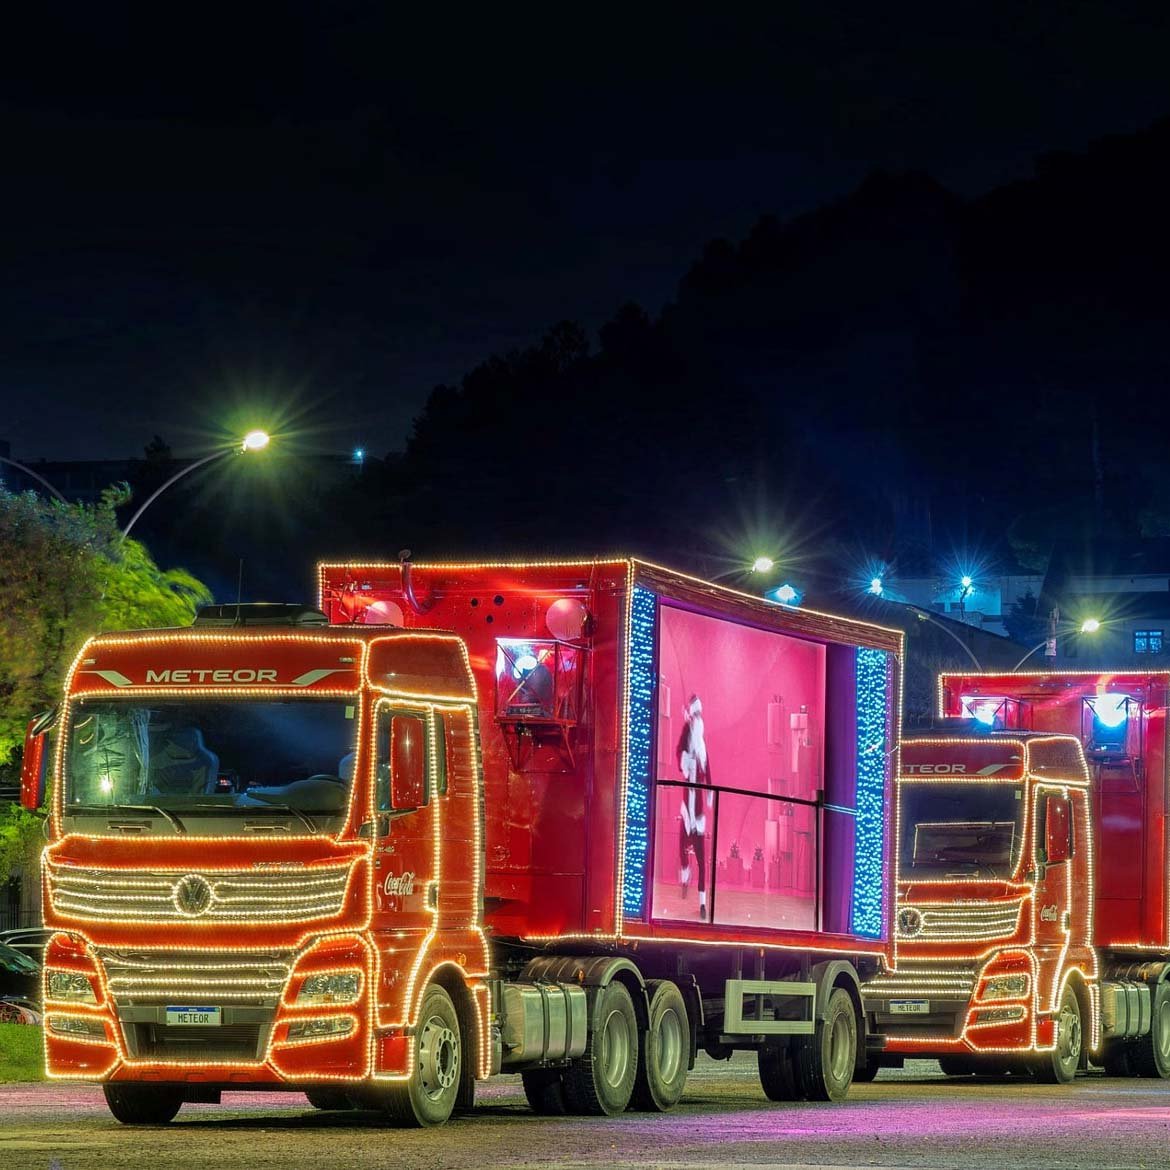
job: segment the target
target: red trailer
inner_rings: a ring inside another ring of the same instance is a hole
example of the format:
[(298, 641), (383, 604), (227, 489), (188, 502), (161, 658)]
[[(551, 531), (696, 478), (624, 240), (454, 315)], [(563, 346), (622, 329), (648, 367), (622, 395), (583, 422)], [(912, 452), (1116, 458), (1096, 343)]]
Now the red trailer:
[[(1034, 929), (1021, 935), (1007, 929), (952, 943), (947, 979), (963, 975), (968, 993), (943, 996), (937, 986), (907, 997), (936, 1008), (949, 998), (955, 1045), (924, 1042), (921, 1028), (916, 1050), (942, 1053), (955, 1072), (987, 1068), (978, 1037), (1005, 1049), (990, 1054), (1001, 1067), (1008, 1049), (1032, 1063), (1051, 1064), (1050, 1047), (1067, 1046), (1081, 1037), (1059, 1031), (1066, 971), (1051, 970), (1043, 988), (1037, 982), (1019, 1002), (1035, 1002), (1042, 1028), (1031, 1042), (1019, 1025), (1006, 1046), (1002, 1036), (963, 1028), (978, 1013), (972, 989), (1013, 947), (1021, 959), (1017, 982), (1041, 961), (1043, 946), (1061, 946), (1068, 980), (1080, 999), (1072, 1006), (1083, 1024), (1084, 1050), (1113, 1073), (1170, 1077), (1170, 903), (1168, 896), (1167, 816), (1169, 783), (1166, 730), (1170, 672), (1097, 671), (990, 674), (949, 673), (939, 679), (939, 711), (962, 734), (980, 733), (982, 745), (969, 739), (906, 748), (906, 762), (961, 768), (963, 774), (936, 778), (962, 784), (968, 795), (960, 820), (994, 826), (1011, 819), (994, 812), (1003, 787), (965, 764), (963, 752), (990, 752), (997, 741), (1051, 744), (1072, 737), (1083, 749), (1088, 786), (1083, 792), (1067, 766), (1057, 785), (1052, 768), (1024, 768), (1037, 749), (1020, 754), (1019, 791), (1044, 795), (1029, 824), (1021, 825), (1017, 862), (1009, 877), (1010, 893), (1036, 912)], [(899, 957), (929, 957), (915, 903), (923, 891), (904, 846), (899, 897)], [(951, 914), (976, 915), (969, 875), (950, 886)], [(1070, 881), (1067, 896), (1053, 885), (1054, 874)], [(1040, 811), (1050, 802), (1057, 811), (1053, 824)], [(908, 801), (901, 810), (910, 823), (915, 815)], [(1085, 939), (1091, 950), (1071, 961)], [(893, 1040), (887, 1052), (910, 1051)], [(900, 790), (923, 779), (907, 775)]]
[(771, 1098), (840, 1098), (880, 1037), (869, 1035), (859, 985), (891, 958), (888, 817), (897, 753), (901, 633), (768, 602), (630, 559), (515, 565), (321, 565), (320, 613), (225, 606), (202, 616), (194, 629), (99, 637), (85, 647), (69, 675), (54, 758), (52, 838), (45, 860), (45, 922), (60, 930), (47, 949), (48, 1073), (104, 1080), (113, 1111), (125, 1121), (168, 1120), (185, 1100), (213, 1100), (225, 1085), (304, 1088), (321, 1108), (375, 1103), (407, 1121), (433, 1125), (472, 1100), (476, 1078), (517, 1071), (536, 1110), (599, 1113), (668, 1108), (678, 1100), (697, 1052), (758, 1051), (761, 1082)]

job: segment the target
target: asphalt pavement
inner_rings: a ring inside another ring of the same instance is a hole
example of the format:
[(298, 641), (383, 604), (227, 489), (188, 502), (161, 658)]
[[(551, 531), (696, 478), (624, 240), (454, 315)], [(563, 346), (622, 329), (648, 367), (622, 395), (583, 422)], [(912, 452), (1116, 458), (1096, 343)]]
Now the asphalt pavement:
[(762, 1096), (750, 1054), (722, 1064), (701, 1056), (681, 1105), (666, 1116), (630, 1113), (618, 1118), (539, 1118), (527, 1110), (518, 1077), (498, 1078), (481, 1086), (476, 1112), (435, 1130), (396, 1130), (372, 1113), (319, 1113), (299, 1093), (225, 1094), (222, 1105), (186, 1105), (169, 1127), (123, 1128), (108, 1115), (100, 1090), (90, 1086), (54, 1084), (0, 1085), (0, 1168), (45, 1170), (273, 1167), (281, 1170), (394, 1167), (610, 1167), (679, 1165), (689, 1167), (911, 1167), (1167, 1167), (1170, 1163), (1170, 1082), (1113, 1079), (1089, 1074), (1070, 1086), (1048, 1086), (1022, 1080), (947, 1080), (933, 1062), (914, 1062), (901, 1072), (884, 1071), (874, 1084), (854, 1086), (845, 1104), (772, 1104)]

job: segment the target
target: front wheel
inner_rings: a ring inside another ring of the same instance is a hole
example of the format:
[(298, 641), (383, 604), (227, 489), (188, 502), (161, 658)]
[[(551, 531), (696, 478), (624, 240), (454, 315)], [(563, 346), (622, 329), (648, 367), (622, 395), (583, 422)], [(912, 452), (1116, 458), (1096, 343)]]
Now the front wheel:
[(174, 1087), (133, 1083), (108, 1083), (102, 1086), (108, 1109), (119, 1122), (129, 1125), (166, 1125), (177, 1115), (183, 1102), (183, 1089)]
[(1057, 1023), (1056, 1045), (1053, 1051), (1041, 1057), (1034, 1067), (1034, 1072), (1038, 1080), (1050, 1083), (1071, 1083), (1082, 1060), (1083, 1036), (1080, 1003), (1072, 985), (1066, 985), (1062, 996)]
[(687, 1080), (690, 1046), (690, 1031), (686, 1006), (681, 992), (674, 982), (667, 980), (651, 980), (645, 984), (650, 1007), (648, 1027), (639, 1036), (639, 1058), (632, 1100), (639, 1109), (664, 1112), (673, 1107), (681, 1098)]
[(325, 1111), (337, 1111), (351, 1109), (352, 1105), (348, 1094), (342, 1089), (323, 1087), (305, 1089), (305, 1094), (311, 1106), (318, 1110)]
[(593, 1018), (584, 1054), (571, 1063), (563, 1078), (566, 1100), (573, 1113), (612, 1116), (624, 1112), (632, 1097), (638, 1062), (638, 1026), (632, 998), (624, 985), (615, 981), (598, 990), (594, 1004)]
[(380, 1099), (381, 1108), (400, 1125), (430, 1127), (443, 1124), (450, 1117), (459, 1096), (463, 1057), (458, 1017), (449, 993), (440, 985), (431, 983), (425, 990), (414, 1035), (413, 1069), (407, 1081), (392, 1084)]

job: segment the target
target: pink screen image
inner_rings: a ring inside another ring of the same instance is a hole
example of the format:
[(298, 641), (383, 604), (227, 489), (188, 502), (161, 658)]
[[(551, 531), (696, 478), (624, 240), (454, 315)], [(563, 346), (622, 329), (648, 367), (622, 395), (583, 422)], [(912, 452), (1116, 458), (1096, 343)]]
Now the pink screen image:
[(663, 604), (660, 609), (652, 917), (657, 919), (787, 929), (817, 928), (817, 810), (787, 798), (814, 801), (824, 782), (825, 646), (676, 608)]

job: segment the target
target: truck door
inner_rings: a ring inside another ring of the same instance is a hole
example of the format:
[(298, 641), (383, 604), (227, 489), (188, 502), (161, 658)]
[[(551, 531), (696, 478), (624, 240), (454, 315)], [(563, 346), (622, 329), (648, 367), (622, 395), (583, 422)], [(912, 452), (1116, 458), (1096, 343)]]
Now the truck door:
[(1055, 1010), (1063, 960), (1069, 945), (1073, 904), (1073, 854), (1076, 843), (1071, 799), (1066, 790), (1040, 788), (1037, 795), (1034, 833), (1037, 882), (1035, 908), (1035, 940), (1037, 960), (1038, 1000), (1041, 1011)]
[(426, 708), (387, 702), (377, 707), (374, 799), (375, 853), (375, 928), (386, 930), (430, 929), (434, 925), (437, 900), (441, 845), (436, 830), (442, 770), (431, 731), (432, 713)]

